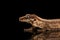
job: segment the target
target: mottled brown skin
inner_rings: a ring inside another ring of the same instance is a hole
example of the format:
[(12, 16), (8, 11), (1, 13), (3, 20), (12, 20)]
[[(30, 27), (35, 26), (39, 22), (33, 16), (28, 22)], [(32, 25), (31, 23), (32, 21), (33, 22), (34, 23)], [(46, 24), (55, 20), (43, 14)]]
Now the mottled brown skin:
[(26, 15), (19, 18), (19, 21), (24, 22), (30, 23), (33, 27), (45, 28), (50, 30), (51, 29), (60, 28), (60, 19), (45, 19), (41, 18), (34, 14), (26, 14)]
[[(26, 14), (25, 16), (19, 17), (19, 21), (21, 21), (21, 22), (27, 22), (27, 23), (30, 23), (32, 25), (32, 27), (28, 29), (24, 29), (24, 31), (27, 31), (27, 32), (32, 32), (35, 34), (33, 31), (34, 28), (36, 28), (36, 27), (41, 28), (42, 30), (39, 29), (39, 30), (37, 30), (37, 32), (42, 32), (44, 34), (46, 30), (49, 30), (49, 32), (47, 32), (47, 33), (56, 31), (57, 32), (58, 31), (59, 33), (57, 33), (60, 36), (60, 19), (43, 19), (44, 18), (38, 17), (37, 15), (34, 14)], [(34, 35), (34, 37), (32, 36), (34, 40), (38, 40), (36, 39), (38, 37), (38, 35)], [(45, 37), (42, 37), (43, 39), (40, 38), (39, 40), (45, 40)], [(40, 35), (40, 34), (39, 35)]]

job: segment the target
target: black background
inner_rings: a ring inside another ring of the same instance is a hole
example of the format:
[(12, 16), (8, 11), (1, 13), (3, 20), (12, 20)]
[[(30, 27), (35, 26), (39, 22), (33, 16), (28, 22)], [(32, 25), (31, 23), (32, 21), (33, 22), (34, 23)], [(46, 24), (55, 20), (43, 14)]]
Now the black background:
[[(29, 14), (32, 14), (33, 13), (39, 16), (39, 17), (46, 18), (46, 19), (54, 19), (54, 18), (60, 18), (60, 8), (59, 8), (60, 6), (59, 6), (59, 2), (58, 1), (42, 1), (42, 0), (37, 0), (37, 1), (26, 1), (26, 0), (22, 0), (21, 2), (20, 0), (16, 0), (16, 40), (21, 40), (21, 39), (23, 40), (26, 40), (32, 35), (31, 33), (24, 33), (24, 31), (23, 31), (24, 27), (30, 27), (31, 25), (26, 23), (19, 22), (18, 18), (19, 19), (19, 17), (23, 16), (24, 15), (29, 13)], [(23, 39), (22, 39), (23, 38)]]

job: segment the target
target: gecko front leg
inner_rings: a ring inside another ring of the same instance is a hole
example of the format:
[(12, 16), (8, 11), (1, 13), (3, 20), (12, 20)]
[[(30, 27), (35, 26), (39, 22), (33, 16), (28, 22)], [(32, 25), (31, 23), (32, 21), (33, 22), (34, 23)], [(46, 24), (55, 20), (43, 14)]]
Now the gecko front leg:
[(24, 32), (28, 32), (33, 33), (33, 35), (39, 34), (45, 31), (45, 30), (42, 29), (37, 27), (31, 27), (27, 29), (24, 29)]
[(28, 32), (32, 33), (33, 29), (33, 27), (26, 29), (24, 29), (24, 32)]

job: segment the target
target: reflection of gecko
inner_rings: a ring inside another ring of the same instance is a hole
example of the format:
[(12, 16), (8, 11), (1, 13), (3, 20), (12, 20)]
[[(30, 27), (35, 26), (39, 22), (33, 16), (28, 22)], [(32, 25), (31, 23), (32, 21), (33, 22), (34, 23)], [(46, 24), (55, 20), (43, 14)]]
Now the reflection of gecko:
[(52, 30), (55, 29), (59, 29), (60, 27), (60, 19), (44, 19), (40, 17), (36, 16), (38, 15), (32, 14), (26, 14), (26, 15), (19, 18), (19, 21), (24, 22), (30, 23), (33, 27), (45, 28), (49, 30), (52, 29)]
[(33, 37), (32, 36), (32, 40), (60, 40), (60, 32), (52, 32), (50, 33), (45, 34), (43, 33), (39, 34)]

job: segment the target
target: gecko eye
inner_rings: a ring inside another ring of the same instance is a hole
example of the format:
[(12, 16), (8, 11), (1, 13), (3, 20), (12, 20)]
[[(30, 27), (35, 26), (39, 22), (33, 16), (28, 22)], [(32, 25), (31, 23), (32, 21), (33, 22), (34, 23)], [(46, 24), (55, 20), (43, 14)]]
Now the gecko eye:
[(26, 19), (30, 19), (30, 16), (32, 15), (28, 14), (24, 17), (26, 17)]
[(27, 16), (26, 15), (26, 19), (29, 19), (31, 17)]

